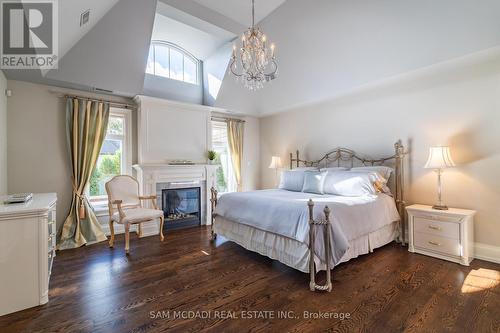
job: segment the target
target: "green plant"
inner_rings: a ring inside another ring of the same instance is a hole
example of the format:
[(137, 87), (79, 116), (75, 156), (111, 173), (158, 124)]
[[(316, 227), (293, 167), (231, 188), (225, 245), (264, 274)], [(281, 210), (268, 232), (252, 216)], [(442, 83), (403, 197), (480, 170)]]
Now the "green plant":
[(104, 187), (104, 183), (112, 178), (113, 176), (121, 174), (121, 151), (119, 150), (112, 155), (101, 155), (98, 160), (90, 178), (89, 183), (89, 192), (90, 196), (96, 196), (105, 194)]
[(207, 153), (207, 156), (210, 161), (212, 161), (216, 159), (217, 157), (217, 153), (215, 151), (211, 150), (210, 149)]

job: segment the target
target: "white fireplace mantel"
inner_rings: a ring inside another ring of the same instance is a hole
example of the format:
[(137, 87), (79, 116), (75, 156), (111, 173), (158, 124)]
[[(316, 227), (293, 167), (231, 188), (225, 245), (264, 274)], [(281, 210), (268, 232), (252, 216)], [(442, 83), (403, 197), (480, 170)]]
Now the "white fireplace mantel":
[[(202, 205), (205, 209), (206, 213), (204, 219), (202, 219), (201, 224), (207, 225), (211, 224), (210, 194), (211, 196), (210, 188), (214, 186), (216, 181), (215, 174), (218, 165), (201, 164), (187, 165), (181, 165), (159, 164), (154, 163), (152, 164), (137, 164), (133, 166), (140, 185), (140, 189), (143, 195), (149, 195), (156, 194), (157, 184), (173, 182), (180, 183), (192, 183), (205, 181), (206, 189), (204, 196), (202, 193)], [(147, 236), (160, 233), (158, 223), (153, 223), (143, 224), (143, 235)]]

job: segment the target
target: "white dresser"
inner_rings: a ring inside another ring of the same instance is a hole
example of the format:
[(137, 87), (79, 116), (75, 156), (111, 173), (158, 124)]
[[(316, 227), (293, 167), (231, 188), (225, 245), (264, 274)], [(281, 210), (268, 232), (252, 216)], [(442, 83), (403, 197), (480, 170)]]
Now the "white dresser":
[(409, 219), (409, 251), (423, 254), (459, 263), (468, 266), (474, 257), (473, 249), (474, 239), (474, 233), (473, 218), (476, 212), (471, 210), (451, 208), (448, 210), (434, 210), (431, 206), (421, 205), (413, 205), (406, 207)]
[(42, 304), (48, 303), (48, 294), (49, 282), (53, 259), (55, 255), (56, 234), (56, 209), (57, 195), (53, 193), (46, 193), (42, 194), (35, 194), (29, 203), (3, 205), (4, 197), (0, 197), (0, 316), (6, 314)]

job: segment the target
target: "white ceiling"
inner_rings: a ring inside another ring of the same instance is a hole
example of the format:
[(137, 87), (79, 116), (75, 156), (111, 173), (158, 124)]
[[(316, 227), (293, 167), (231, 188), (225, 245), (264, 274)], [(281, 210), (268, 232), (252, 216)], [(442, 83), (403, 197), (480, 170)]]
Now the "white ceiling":
[[(86, 33), (92, 29), (95, 25), (119, 0), (87, 0), (83, 1), (79, 0), (65, 0), (63, 1), (59, 1), (58, 16), (59, 20), (59, 58), (62, 58)], [(80, 15), (85, 11), (90, 9), (90, 15), (88, 23), (81, 27), (80, 26)]]
[(151, 40), (161, 40), (173, 43), (185, 49), (199, 59), (204, 60), (212, 54), (222, 45), (230, 40), (234, 36), (227, 32), (225, 36), (220, 34), (212, 34), (195, 28), (191, 26), (157, 13), (155, 17), (154, 25)]
[[(225, 16), (247, 27), (251, 26), (251, 0), (193, 0), (196, 2)], [(255, 23), (258, 23), (283, 3), (286, 1), (284, 0), (255, 0)]]

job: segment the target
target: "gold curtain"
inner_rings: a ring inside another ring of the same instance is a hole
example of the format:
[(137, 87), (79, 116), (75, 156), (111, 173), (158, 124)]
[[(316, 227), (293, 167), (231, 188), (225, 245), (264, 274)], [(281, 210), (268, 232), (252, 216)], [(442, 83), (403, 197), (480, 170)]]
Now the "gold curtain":
[(238, 120), (228, 119), (227, 124), (228, 140), (231, 158), (236, 181), (237, 183), (237, 190), (238, 192), (242, 191), (241, 165), (243, 157), (243, 146), (244, 126), (244, 122)]
[(103, 241), (107, 239), (86, 197), (84, 192), (97, 161), (106, 133), (109, 116), (109, 103), (76, 98), (68, 98), (66, 106), (67, 140), (71, 159), (72, 171), (72, 181), (73, 195), (70, 210), (61, 230), (58, 239), (57, 249), (62, 250)]

